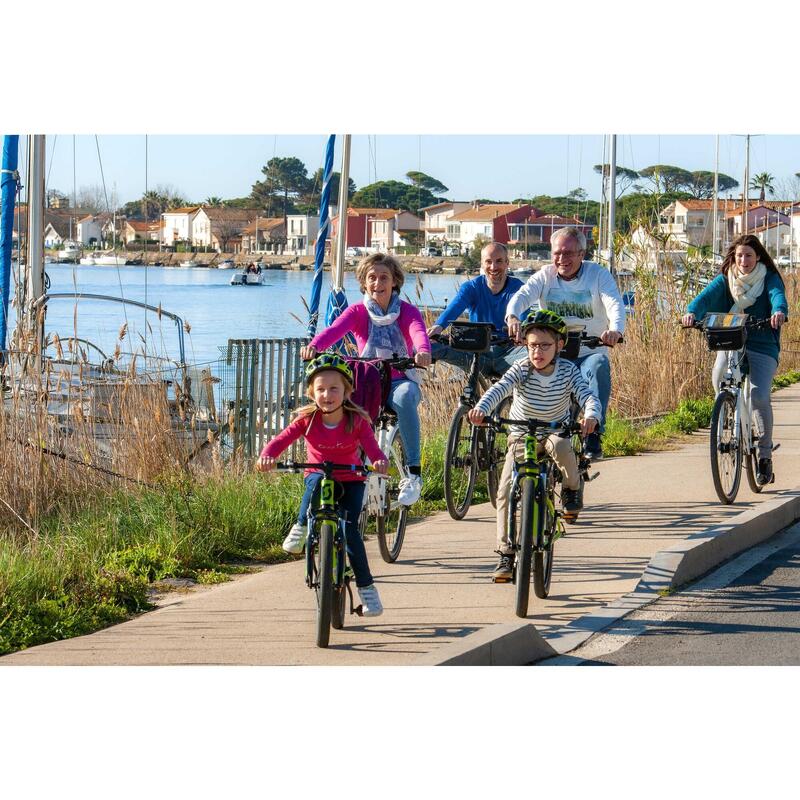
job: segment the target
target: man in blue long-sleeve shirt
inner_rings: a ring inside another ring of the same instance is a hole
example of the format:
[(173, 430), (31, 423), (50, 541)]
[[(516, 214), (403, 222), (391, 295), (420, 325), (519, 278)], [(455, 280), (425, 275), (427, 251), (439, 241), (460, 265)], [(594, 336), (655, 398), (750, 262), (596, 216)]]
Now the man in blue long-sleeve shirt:
[[(472, 322), (492, 323), (498, 336), (506, 336), (505, 318), (507, 303), (524, 284), (519, 279), (508, 276), (509, 264), (507, 248), (501, 243), (494, 242), (487, 245), (481, 250), (481, 275), (462, 284), (456, 296), (448, 305), (428, 331), (429, 336), (440, 333), (466, 309)], [(496, 345), (480, 357), (482, 370), (500, 376), (517, 360), (528, 357), (526, 349), (511, 343)], [(458, 351), (438, 342), (432, 342), (432, 356), (436, 359), (458, 366), (468, 372), (473, 354)]]

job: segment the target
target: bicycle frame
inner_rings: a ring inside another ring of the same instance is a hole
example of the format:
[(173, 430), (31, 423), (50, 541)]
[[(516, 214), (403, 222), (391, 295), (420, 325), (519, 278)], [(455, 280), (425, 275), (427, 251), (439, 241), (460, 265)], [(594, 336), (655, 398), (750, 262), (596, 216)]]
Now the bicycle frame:
[(324, 522), (330, 522), (334, 524), (336, 532), (334, 539), (333, 560), (333, 583), (335, 587), (341, 586), (344, 580), (345, 563), (339, 563), (339, 552), (346, 552), (345, 546), (344, 520), (340, 518), (335, 499), (336, 482), (331, 478), (326, 476), (321, 480), (319, 506), (309, 510), (308, 531), (308, 543), (306, 547), (305, 569), (306, 573), (306, 585), (313, 590), (319, 585), (320, 576), (315, 576), (315, 570), (313, 558), (315, 546), (318, 542), (320, 526)]
[(734, 427), (739, 438), (732, 443), (736, 446), (740, 440), (747, 454), (752, 454), (755, 450), (752, 427), (752, 413), (750, 383), (748, 374), (742, 370), (742, 365), (746, 363), (746, 354), (744, 348), (739, 351), (727, 351), (727, 369), (719, 387), (719, 392), (726, 391), (735, 396), (736, 402), (736, 408), (734, 420)]

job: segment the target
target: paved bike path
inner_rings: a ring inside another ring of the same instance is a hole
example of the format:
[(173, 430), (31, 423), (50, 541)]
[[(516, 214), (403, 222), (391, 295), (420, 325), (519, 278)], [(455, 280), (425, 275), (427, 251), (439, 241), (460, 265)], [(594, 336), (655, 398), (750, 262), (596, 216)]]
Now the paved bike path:
[[(315, 601), (303, 582), (303, 562), (275, 565), (223, 585), (176, 597), (169, 605), (125, 623), (86, 636), (45, 645), (0, 658), (0, 664), (96, 665), (239, 664), (247, 665), (318, 664), (359, 665), (403, 665), (495, 622), (515, 622), (513, 585), (492, 585), (490, 578), (494, 565), (494, 509), (485, 503), (472, 509), (465, 520), (455, 523), (445, 512), (409, 525), (400, 560), (392, 565), (383, 563), (374, 540), (366, 545), (386, 610), (382, 617), (368, 620), (348, 615), (344, 631), (331, 631), (331, 645), (326, 651), (314, 647)], [(717, 501), (710, 474), (707, 431), (697, 433), (676, 450), (601, 461), (599, 478), (586, 487), (587, 509), (557, 544), (550, 598), (540, 601), (532, 593), (528, 619), (544, 630), (562, 625), (632, 591), (653, 554), (775, 495), (778, 490), (796, 488), (800, 469), (800, 385), (774, 394), (775, 440), (782, 444), (775, 456), (776, 482), (760, 495), (751, 494), (744, 475), (737, 503), (724, 508)]]

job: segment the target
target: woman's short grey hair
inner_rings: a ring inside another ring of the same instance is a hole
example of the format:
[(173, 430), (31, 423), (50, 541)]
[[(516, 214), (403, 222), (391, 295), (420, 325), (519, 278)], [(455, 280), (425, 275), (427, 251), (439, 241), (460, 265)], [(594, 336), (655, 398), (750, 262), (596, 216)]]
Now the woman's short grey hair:
[(578, 244), (580, 250), (585, 251), (586, 249), (586, 237), (579, 229), (573, 226), (569, 226), (567, 227), (561, 228), (554, 232), (551, 238), (551, 245), (557, 239), (568, 237), (575, 239)]

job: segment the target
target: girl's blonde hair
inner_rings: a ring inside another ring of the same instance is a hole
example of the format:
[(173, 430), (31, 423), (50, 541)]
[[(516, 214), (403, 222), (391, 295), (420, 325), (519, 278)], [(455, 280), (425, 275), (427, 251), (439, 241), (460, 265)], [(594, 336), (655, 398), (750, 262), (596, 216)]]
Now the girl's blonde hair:
[(307, 396), (313, 401), (295, 410), (292, 415), (292, 420), (312, 416), (320, 410), (314, 401), (313, 388), (314, 381), (318, 375), (328, 372), (333, 372), (341, 378), (345, 392), (345, 400), (342, 407), (345, 413), (346, 422), (345, 430), (349, 433), (353, 431), (355, 415), (360, 415), (371, 425), (372, 419), (366, 410), (351, 401), (350, 397), (354, 389), (353, 385), (342, 372), (336, 369), (325, 369), (315, 373), (307, 388)]
[(360, 261), (356, 269), (356, 276), (362, 293), (366, 291), (366, 277), (370, 268), (377, 265), (382, 265), (389, 269), (392, 275), (394, 286), (399, 292), (404, 283), (405, 275), (403, 270), (398, 260), (389, 254), (381, 253), (376, 253), (365, 258)]

